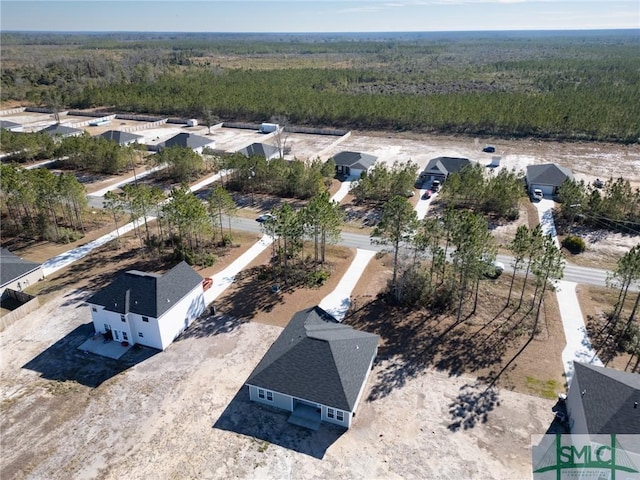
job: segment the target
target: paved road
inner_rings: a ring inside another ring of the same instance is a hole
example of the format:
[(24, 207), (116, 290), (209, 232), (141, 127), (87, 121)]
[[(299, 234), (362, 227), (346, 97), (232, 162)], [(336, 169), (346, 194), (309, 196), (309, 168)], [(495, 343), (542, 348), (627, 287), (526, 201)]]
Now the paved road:
[[(607, 271), (598, 269), (579, 266), (568, 263), (565, 266), (563, 280), (571, 282), (601, 286), (606, 286)], [(368, 235), (347, 232), (343, 232), (339, 244), (345, 247), (366, 249), (378, 251), (383, 250), (383, 246), (372, 244)], [(257, 232), (261, 232), (260, 226), (254, 219), (238, 218), (232, 219), (232, 227), (239, 230)], [(506, 266), (505, 270), (511, 272), (511, 267), (512, 257), (505, 255), (498, 255), (497, 260), (501, 262)]]

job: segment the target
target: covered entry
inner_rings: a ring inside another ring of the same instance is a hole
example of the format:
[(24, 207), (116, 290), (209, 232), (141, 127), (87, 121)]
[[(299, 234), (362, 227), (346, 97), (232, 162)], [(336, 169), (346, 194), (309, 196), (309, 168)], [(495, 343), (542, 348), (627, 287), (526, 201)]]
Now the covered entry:
[(293, 398), (293, 411), (288, 420), (288, 422), (308, 429), (316, 431), (319, 429), (321, 422), (321, 405), (299, 399)]

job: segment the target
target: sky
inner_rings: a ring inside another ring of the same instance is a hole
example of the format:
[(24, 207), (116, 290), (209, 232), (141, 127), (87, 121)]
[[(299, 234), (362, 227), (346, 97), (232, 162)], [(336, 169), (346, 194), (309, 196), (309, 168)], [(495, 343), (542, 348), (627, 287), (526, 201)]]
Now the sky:
[(98, 32), (102, 31), (169, 32), (367, 32), (541, 30), (616, 29), (640, 28), (640, 0), (372, 0), (264, 0), (259, 2), (244, 0), (71, 0), (67, 1), (45, 0), (0, 0), (0, 30), (5, 31), (71, 31)]

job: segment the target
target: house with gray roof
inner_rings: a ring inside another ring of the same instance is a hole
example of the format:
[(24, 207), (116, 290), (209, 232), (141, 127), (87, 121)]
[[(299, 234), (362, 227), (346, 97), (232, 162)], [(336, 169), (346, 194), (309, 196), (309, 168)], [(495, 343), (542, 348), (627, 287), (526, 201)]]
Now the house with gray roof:
[(109, 130), (99, 135), (99, 136), (108, 140), (113, 141), (117, 143), (122, 146), (124, 146), (135, 143), (142, 143), (143, 136), (135, 134), (129, 132), (125, 132), (117, 130)]
[(158, 150), (165, 148), (177, 146), (189, 148), (200, 154), (207, 147), (212, 149), (215, 148), (215, 140), (190, 133), (184, 133), (182, 132), (157, 145)]
[(458, 173), (464, 168), (472, 165), (472, 161), (466, 158), (454, 157), (436, 157), (438, 158), (431, 159), (420, 174), (416, 182), (418, 188), (422, 187), (425, 183), (429, 183), (437, 180), (444, 183), (448, 176), (454, 173)]
[(377, 157), (372, 155), (359, 152), (347, 151), (342, 151), (332, 157), (335, 163), (336, 173), (338, 176), (353, 177), (360, 178), (363, 172), (369, 171), (373, 166), (377, 160)]
[(525, 178), (528, 190), (530, 194), (536, 189), (540, 189), (545, 196), (552, 196), (556, 194), (560, 186), (566, 181), (572, 181), (574, 177), (570, 169), (561, 166), (556, 164), (550, 163), (551, 164), (531, 165), (527, 166)]
[(246, 382), (251, 400), (292, 412), (288, 422), (316, 430), (322, 421), (350, 428), (358, 403), (362, 395), (377, 352), (379, 336), (359, 331), (338, 322), (322, 308), (315, 306), (296, 313), (253, 371)]
[(138, 344), (162, 350), (166, 349), (205, 309), (202, 277), (185, 262), (181, 262), (163, 275), (132, 270), (127, 271), (117, 276), (112, 283), (92, 295), (87, 302), (91, 309), (92, 319), (96, 333), (104, 334), (116, 341), (127, 342), (131, 345)]
[(84, 134), (84, 130), (75, 128), (60, 124), (54, 124), (38, 131), (47, 134), (54, 138), (63, 138), (75, 136), (79, 136)]
[(566, 404), (570, 429), (572, 434), (640, 434), (640, 375), (585, 363), (574, 362), (574, 372), (566, 399)]
[(268, 144), (260, 143), (253, 143), (237, 151), (248, 158), (252, 157), (257, 156), (264, 158), (268, 161), (269, 160), (280, 157), (280, 152), (278, 148), (274, 146)]
[(7, 289), (21, 291), (29, 285), (35, 283), (44, 278), (42, 264), (22, 259), (4, 247), (0, 251), (0, 296), (3, 300)]

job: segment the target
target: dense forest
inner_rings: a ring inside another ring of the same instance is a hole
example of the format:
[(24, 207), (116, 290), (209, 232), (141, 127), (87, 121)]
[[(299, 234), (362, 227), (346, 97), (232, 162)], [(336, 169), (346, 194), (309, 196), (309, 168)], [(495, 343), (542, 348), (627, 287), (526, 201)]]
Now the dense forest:
[(362, 129), (384, 129), (489, 135), (506, 137), (533, 136), (551, 138), (637, 142), (640, 137), (640, 116), (636, 113), (640, 95), (640, 38), (635, 31), (602, 32), (521, 32), (446, 34), (385, 34), (380, 36), (314, 35), (100, 34), (2, 34), (2, 101), (12, 100), (53, 107), (100, 107), (123, 111), (197, 117), (206, 110), (225, 121), (264, 121), (275, 115), (286, 116), (291, 123)]

